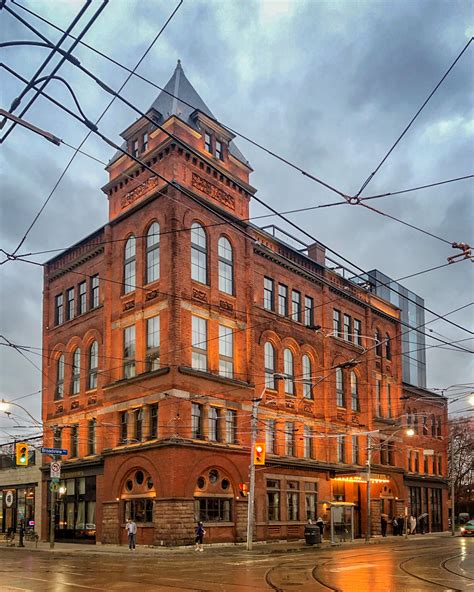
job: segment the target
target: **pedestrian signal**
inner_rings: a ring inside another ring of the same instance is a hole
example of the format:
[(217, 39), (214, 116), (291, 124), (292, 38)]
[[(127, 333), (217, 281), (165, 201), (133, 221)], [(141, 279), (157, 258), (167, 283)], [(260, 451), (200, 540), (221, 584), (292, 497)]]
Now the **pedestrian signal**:
[(254, 455), (254, 465), (264, 465), (265, 463), (265, 450), (266, 446), (265, 443), (257, 443), (255, 444)]
[(28, 444), (27, 444), (23, 442), (17, 442), (16, 445), (16, 465), (21, 466), (28, 466)]

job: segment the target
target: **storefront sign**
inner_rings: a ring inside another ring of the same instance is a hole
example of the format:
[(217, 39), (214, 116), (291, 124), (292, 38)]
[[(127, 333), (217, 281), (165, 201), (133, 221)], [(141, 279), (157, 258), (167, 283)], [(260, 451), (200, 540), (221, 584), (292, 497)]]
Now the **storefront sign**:
[(14, 499), (15, 492), (12, 490), (7, 490), (5, 494), (5, 504), (7, 508), (13, 507)]
[[(367, 473), (360, 473), (356, 474), (351, 474), (340, 476), (335, 477), (331, 480), (342, 482), (349, 482), (360, 483), (367, 482)], [(381, 474), (371, 473), (370, 478), (370, 483), (389, 483), (390, 479), (388, 475)]]

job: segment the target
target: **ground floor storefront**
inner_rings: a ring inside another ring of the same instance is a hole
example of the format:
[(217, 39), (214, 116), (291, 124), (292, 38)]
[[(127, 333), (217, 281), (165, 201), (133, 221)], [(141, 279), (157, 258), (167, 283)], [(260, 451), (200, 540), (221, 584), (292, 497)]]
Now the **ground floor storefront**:
[[(408, 508), (409, 514), (417, 517), (417, 532), (441, 532), (448, 529), (448, 488), (445, 482), (438, 478), (431, 478), (429, 477), (418, 479), (409, 476), (405, 478), (405, 487), (407, 491), (408, 499)], [(422, 520), (418, 519), (423, 516)]]
[(35, 498), (37, 495), (37, 484), (32, 483), (23, 485), (2, 486), (0, 490), (0, 532), (5, 533), (13, 532), (18, 533), (22, 524), (24, 527), (25, 531), (34, 531), (36, 526)]

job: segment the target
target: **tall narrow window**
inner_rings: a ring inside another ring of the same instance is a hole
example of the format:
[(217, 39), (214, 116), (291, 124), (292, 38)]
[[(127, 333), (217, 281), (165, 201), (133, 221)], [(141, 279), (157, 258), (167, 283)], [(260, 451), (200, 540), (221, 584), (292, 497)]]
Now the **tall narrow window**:
[(312, 297), (306, 296), (305, 295), (304, 316), (304, 322), (305, 326), (310, 327), (314, 326), (314, 301)]
[(154, 403), (149, 406), (149, 439), (157, 438), (158, 434), (158, 403)]
[(285, 454), (288, 456), (295, 456), (295, 428), (293, 422), (285, 422)]
[(98, 344), (95, 340), (91, 345), (89, 350), (88, 363), (88, 389), (93, 389), (97, 388), (98, 362)]
[(387, 360), (391, 360), (392, 359), (391, 344), (391, 340), (389, 335), (387, 333), (385, 337), (386, 339), (385, 346), (386, 354), (386, 358)]
[(207, 237), (203, 228), (199, 223), (193, 222), (191, 226), (191, 278), (194, 280), (204, 284), (208, 284), (207, 261), (208, 254), (207, 251)]
[(344, 378), (343, 370), (337, 367), (335, 376), (336, 382), (336, 402), (338, 407), (345, 407)]
[(78, 448), (79, 432), (79, 428), (78, 424), (72, 424), (70, 430), (70, 458), (74, 458), (78, 457)]
[(55, 325), (59, 325), (63, 323), (64, 321), (64, 301), (63, 294), (60, 294), (55, 297)]
[(337, 445), (337, 461), (340, 463), (345, 463), (345, 455), (346, 457), (345, 448), (345, 436), (340, 435), (336, 437)]
[(128, 412), (123, 410), (120, 414), (120, 444), (127, 444), (128, 442)]
[(203, 439), (202, 422), (202, 406), (196, 403), (192, 403), (192, 438), (197, 439)]
[(76, 348), (73, 353), (72, 358), (72, 387), (71, 392), (74, 396), (80, 392), (80, 373), (81, 353), (80, 348)]
[(220, 291), (231, 295), (234, 293), (233, 282), (233, 252), (232, 247), (228, 239), (223, 236), (219, 238), (218, 245), (218, 267), (219, 289)]
[(136, 287), (136, 239), (132, 234), (126, 242), (124, 252), (124, 293), (126, 294), (134, 291)]
[(381, 380), (377, 377), (375, 386), (376, 388), (376, 407), (375, 411), (376, 417), (382, 417), (382, 385)]
[(441, 417), (438, 417), (437, 424), (437, 437), (440, 438), (442, 437), (442, 421)]
[(360, 460), (359, 456), (360, 452), (359, 447), (359, 440), (358, 436), (354, 435), (352, 437), (352, 463), (357, 465), (360, 464)]
[(351, 378), (350, 376), (351, 384), (351, 407), (352, 411), (360, 411), (359, 397), (358, 386), (358, 380), (357, 376), (355, 372), (351, 372)]
[(275, 441), (276, 427), (275, 420), (269, 419), (265, 421), (266, 430), (265, 428), (266, 452), (274, 454), (275, 452)]
[(270, 342), (266, 342), (264, 348), (264, 355), (265, 377), (265, 382), (266, 388), (272, 389), (276, 389), (275, 378), (275, 350), (273, 346)]
[(391, 388), (391, 384), (387, 383), (386, 387), (387, 391), (387, 417), (390, 418), (392, 417), (392, 405)]
[(144, 132), (142, 138), (142, 152), (146, 152), (148, 149), (148, 132)]
[(78, 286), (78, 314), (82, 314), (86, 312), (87, 310), (87, 285), (85, 281), (81, 282)]
[(233, 333), (232, 329), (223, 325), (219, 325), (219, 375), (229, 378), (233, 378)]
[(354, 343), (357, 345), (362, 346), (362, 328), (361, 321), (356, 319), (354, 319), (353, 323)]
[(139, 155), (139, 146), (138, 139), (136, 139), (132, 141), (132, 154), (135, 158), (136, 157)]
[(287, 519), (290, 521), (299, 521), (299, 481), (287, 481)]
[(53, 429), (53, 447), (56, 448), (62, 448), (62, 436), (63, 428), (56, 425)]
[(140, 409), (135, 410), (134, 416), (135, 424), (134, 437), (135, 441), (139, 442), (142, 441), (143, 437), (143, 408), (138, 408)]
[(303, 437), (303, 453), (305, 458), (311, 458), (312, 454), (312, 435), (311, 428), (308, 426), (304, 426)]
[(436, 420), (435, 415), (431, 415), (431, 435), (432, 437), (436, 437)]
[(305, 500), (306, 516), (307, 520), (311, 520), (313, 525), (317, 518), (317, 483), (313, 482), (305, 482)]
[(91, 455), (96, 454), (96, 418), (89, 420), (88, 425), (88, 454)]
[(207, 371), (207, 320), (196, 316), (192, 316), (192, 368), (203, 371)]
[(278, 313), (283, 316), (288, 316), (288, 287), (282, 284), (279, 284), (278, 289)]
[(340, 337), (341, 333), (341, 314), (339, 310), (335, 309), (333, 309), (333, 332), (334, 336), (339, 337)]
[(212, 153), (212, 149), (211, 136), (209, 133), (205, 132), (204, 138), (205, 140), (205, 149), (208, 153)]
[(160, 317), (158, 316), (147, 318), (146, 323), (146, 332), (147, 336), (146, 349), (146, 369), (148, 372), (156, 370), (160, 368)]
[(219, 423), (219, 412), (217, 408), (211, 406), (208, 409), (208, 439), (211, 441), (218, 441), (219, 437), (218, 429)]
[(235, 444), (237, 441), (237, 411), (228, 409), (225, 413), (226, 438), (226, 443), (231, 444)]
[(284, 349), (284, 359), (285, 389), (285, 393), (292, 395), (294, 395), (294, 361), (293, 354), (290, 349)]
[(135, 362), (135, 326), (133, 325), (128, 327), (124, 328), (123, 335), (123, 375), (125, 379), (134, 378), (136, 369)]
[(57, 360), (56, 375), (56, 380), (55, 399), (62, 399), (64, 395), (64, 375), (65, 367), (64, 354), (61, 354)]
[(311, 361), (309, 356), (305, 354), (302, 357), (302, 370), (303, 392), (303, 396), (308, 399), (313, 399), (312, 371), (311, 366)]
[(293, 321), (301, 322), (301, 296), (300, 292), (293, 290), (292, 293), (292, 302), (291, 317)]
[(278, 480), (267, 480), (267, 518), (269, 522), (276, 521), (280, 521), (280, 508), (281, 482)]
[(376, 355), (381, 357), (382, 355), (382, 338), (381, 333), (377, 330), (375, 333), (375, 342), (376, 346), (375, 351)]
[(71, 288), (67, 290), (67, 309), (66, 314), (67, 320), (70, 320), (74, 318), (75, 314), (75, 288)]
[(147, 284), (158, 280), (160, 276), (160, 227), (157, 222), (153, 222), (148, 230), (146, 238), (146, 282)]
[(343, 334), (343, 338), (347, 341), (352, 341), (351, 326), (351, 318), (349, 315), (345, 314), (344, 315)]
[(223, 160), (223, 146), (221, 141), (216, 139), (215, 146), (215, 155), (217, 159)]
[(90, 300), (90, 305), (92, 309), (96, 308), (100, 305), (99, 282), (99, 275), (95, 275), (91, 277)]
[(264, 297), (263, 304), (265, 309), (273, 311), (274, 309), (274, 281), (270, 278), (264, 277)]

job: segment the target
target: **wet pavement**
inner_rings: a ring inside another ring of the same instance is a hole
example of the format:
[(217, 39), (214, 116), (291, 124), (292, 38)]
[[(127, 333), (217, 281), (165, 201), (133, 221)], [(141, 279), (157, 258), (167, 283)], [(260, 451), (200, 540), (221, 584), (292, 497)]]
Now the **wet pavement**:
[(230, 546), (206, 547), (204, 553), (195, 553), (192, 548), (168, 549), (155, 549), (143, 548), (131, 552), (122, 547), (66, 545), (57, 545), (54, 552), (40, 544), (37, 549), (0, 548), (0, 592), (58, 592), (88, 590), (94, 591), (199, 592), (279, 591), (312, 592), (339, 590), (346, 592), (411, 591), (474, 591), (474, 540), (440, 535), (403, 539), (375, 539), (374, 544), (367, 545), (362, 542), (335, 547), (310, 548), (301, 543), (277, 543), (269, 545), (256, 545), (254, 552), (247, 552), (244, 547)]

